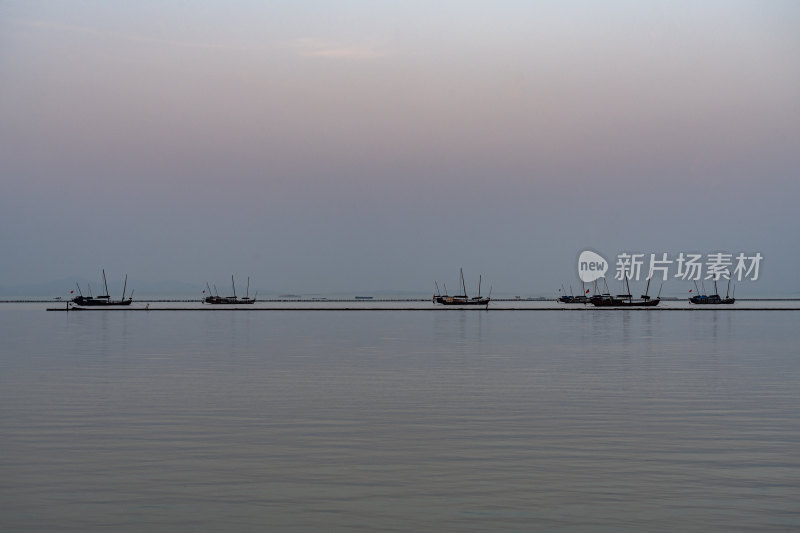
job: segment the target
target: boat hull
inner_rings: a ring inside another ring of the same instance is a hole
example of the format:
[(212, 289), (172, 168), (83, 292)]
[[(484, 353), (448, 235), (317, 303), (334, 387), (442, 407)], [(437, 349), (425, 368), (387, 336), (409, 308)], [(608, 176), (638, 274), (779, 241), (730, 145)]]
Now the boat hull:
[(577, 297), (573, 296), (563, 296), (558, 299), (559, 302), (569, 304), (586, 304), (590, 303), (590, 299), (586, 297), (578, 296)]
[(488, 306), (490, 299), (488, 298), (479, 298), (467, 299), (455, 297), (447, 297), (439, 296), (434, 298), (434, 302), (442, 305), (461, 306)]
[(735, 298), (728, 298), (714, 297), (712, 296), (708, 297), (696, 296), (689, 299), (690, 303), (698, 305), (727, 305), (735, 303)]
[(591, 302), (594, 306), (601, 307), (656, 307), (660, 302), (659, 298), (648, 300), (638, 301), (622, 300), (614, 298), (607, 298), (603, 299), (597, 298), (599, 299), (592, 299)]
[(117, 301), (78, 296), (71, 301), (75, 305), (89, 307), (97, 307), (120, 306), (127, 306), (132, 303), (132, 299), (122, 300)]
[(244, 298), (240, 299), (235, 297), (208, 297), (204, 299), (204, 303), (216, 305), (246, 305), (255, 303), (255, 299)]

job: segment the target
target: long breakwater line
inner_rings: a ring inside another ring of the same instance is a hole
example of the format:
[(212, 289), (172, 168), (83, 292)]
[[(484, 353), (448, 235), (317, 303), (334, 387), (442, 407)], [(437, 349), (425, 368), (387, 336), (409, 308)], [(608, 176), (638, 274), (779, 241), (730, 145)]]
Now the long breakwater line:
[(483, 307), (471, 308), (448, 307), (426, 308), (413, 307), (401, 308), (377, 307), (229, 307), (175, 308), (160, 307), (150, 308), (114, 308), (100, 307), (94, 308), (58, 307), (45, 309), (49, 311), (72, 312), (99, 311), (104, 312), (160, 312), (171, 311), (216, 312), (253, 312), (266, 311), (277, 312), (316, 311), (393, 312), (422, 311), (427, 312), (467, 311), (476, 312), (523, 312), (538, 311), (565, 312), (603, 312), (626, 311), (657, 312), (704, 312), (769, 311), (800, 311), (800, 307), (784, 308), (732, 307), (717, 308), (703, 307), (681, 308), (665, 308), (643, 307), (622, 308), (608, 307), (580, 307), (576, 308), (564, 307), (518, 308), (488, 308)]

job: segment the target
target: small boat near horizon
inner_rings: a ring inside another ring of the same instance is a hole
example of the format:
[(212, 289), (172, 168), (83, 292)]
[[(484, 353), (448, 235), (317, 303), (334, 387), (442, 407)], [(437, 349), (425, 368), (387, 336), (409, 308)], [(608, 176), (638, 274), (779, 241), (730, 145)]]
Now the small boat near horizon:
[[(728, 287), (725, 298), (719, 296), (717, 286), (717, 280), (714, 281), (715, 294), (710, 295), (702, 294), (697, 294), (689, 298), (689, 302), (693, 304), (704, 305), (723, 305), (735, 303), (735, 294), (729, 296), (730, 292), (730, 279), (728, 279)], [(697, 284), (695, 281), (695, 289), (697, 289)], [(734, 294), (735, 292), (735, 285), (734, 287)]]
[(249, 298), (249, 287), (250, 277), (247, 278), (247, 286), (246, 295), (243, 299), (236, 296), (234, 276), (232, 275), (232, 282), (233, 296), (219, 296), (215, 286), (213, 293), (207, 281), (207, 287), (209, 295), (202, 300), (205, 303), (217, 305), (231, 305), (254, 304), (256, 300), (257, 293), (253, 298)]
[(89, 296), (84, 296), (77, 281), (76, 285), (79, 295), (72, 299), (71, 303), (77, 306), (95, 307), (102, 306), (126, 306), (131, 305), (133, 290), (127, 300), (125, 298), (127, 283), (127, 273), (125, 277), (122, 296), (120, 300), (112, 300), (110, 296), (107, 284), (107, 279), (103, 268), (102, 270), (103, 280), (104, 282), (105, 294), (96, 297), (92, 296), (90, 285), (87, 285)]
[(443, 295), (439, 292), (438, 282), (435, 282), (436, 292), (433, 296), (432, 300), (434, 304), (449, 305), (485, 305), (488, 310), (488, 305), (491, 300), (491, 289), (488, 297), (481, 297), (481, 289), (482, 275), (479, 276), (478, 295), (472, 298), (468, 297), (464, 280), (463, 269), (460, 269), (460, 276), (463, 293), (462, 295), (448, 296), (446, 286), (444, 284), (445, 294)]
[(659, 295), (654, 299), (648, 296), (649, 291), (650, 279), (648, 279), (647, 285), (645, 293), (637, 299), (633, 298), (630, 289), (628, 279), (626, 274), (625, 279), (625, 283), (627, 290), (627, 294), (620, 294), (613, 296), (608, 293), (592, 296), (589, 301), (595, 306), (600, 307), (653, 307), (658, 305), (660, 301), (660, 296), (661, 290), (659, 290)]
[(574, 296), (572, 293), (572, 287), (570, 284), (570, 293), (571, 294), (567, 295), (563, 285), (563, 283), (561, 287), (558, 292), (564, 293), (556, 300), (562, 303), (571, 304), (586, 304), (590, 303), (590, 299), (587, 295), (590, 291), (587, 289), (583, 288), (583, 294), (579, 296)]

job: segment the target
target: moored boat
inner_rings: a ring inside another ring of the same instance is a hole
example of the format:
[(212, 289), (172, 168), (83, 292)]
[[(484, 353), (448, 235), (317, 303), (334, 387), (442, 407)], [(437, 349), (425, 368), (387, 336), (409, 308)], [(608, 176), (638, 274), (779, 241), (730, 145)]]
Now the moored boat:
[(482, 297), (480, 293), (481, 289), (482, 274), (479, 278), (478, 295), (470, 298), (467, 294), (463, 273), (463, 269), (460, 269), (460, 275), (463, 294), (451, 296), (447, 295), (446, 285), (445, 288), (445, 295), (440, 295), (438, 288), (438, 283), (435, 282), (437, 292), (433, 297), (433, 303), (437, 303), (443, 305), (455, 305), (462, 306), (466, 305), (471, 306), (482, 305), (487, 307), (491, 299), (491, 287), (489, 297)]
[(246, 295), (243, 299), (236, 296), (234, 277), (232, 274), (232, 282), (233, 296), (219, 296), (217, 291), (212, 292), (210, 287), (207, 282), (207, 287), (209, 295), (203, 299), (204, 303), (219, 305), (239, 305), (254, 304), (256, 300), (255, 295), (253, 298), (249, 298), (249, 278), (248, 276)]
[(556, 300), (562, 303), (569, 304), (586, 304), (590, 303), (590, 297), (586, 296), (590, 292), (582, 283), (583, 292), (580, 296), (576, 296), (572, 294), (572, 287), (570, 284), (570, 293), (568, 296), (565, 292), (564, 286), (562, 285), (561, 289), (558, 290), (565, 293)]
[(658, 297), (652, 298), (648, 296), (649, 290), (650, 280), (648, 279), (647, 287), (644, 295), (641, 295), (640, 298), (633, 298), (630, 289), (627, 276), (626, 274), (625, 279), (627, 294), (621, 294), (614, 296), (608, 293), (592, 296), (589, 301), (595, 306), (600, 307), (652, 307), (657, 306), (660, 302), (660, 289)]
[[(698, 294), (689, 298), (690, 303), (701, 305), (722, 305), (735, 303), (735, 298), (732, 296), (729, 297), (730, 291), (730, 278), (728, 281), (728, 289), (726, 292), (726, 297), (723, 298), (718, 294), (717, 283), (716, 279), (714, 282), (715, 294), (710, 295), (702, 294)], [(696, 282), (694, 287), (697, 288)], [(735, 286), (734, 291), (735, 293)]]
[(122, 296), (120, 300), (112, 300), (109, 294), (106, 276), (103, 268), (102, 271), (105, 290), (105, 294), (96, 297), (91, 295), (91, 288), (89, 285), (89, 296), (84, 296), (80, 288), (79, 284), (76, 283), (79, 295), (75, 297), (71, 300), (72, 304), (79, 306), (93, 307), (106, 306), (126, 306), (131, 305), (133, 290), (127, 300), (125, 297), (127, 284), (127, 274), (126, 274), (124, 283)]

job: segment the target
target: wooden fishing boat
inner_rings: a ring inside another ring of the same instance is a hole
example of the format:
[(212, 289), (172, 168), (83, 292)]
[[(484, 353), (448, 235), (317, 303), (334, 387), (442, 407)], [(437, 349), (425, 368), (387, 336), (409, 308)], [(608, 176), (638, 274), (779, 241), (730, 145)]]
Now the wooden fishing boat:
[(106, 306), (126, 306), (131, 305), (133, 290), (127, 300), (125, 297), (127, 282), (127, 273), (125, 279), (122, 296), (120, 300), (112, 300), (109, 294), (106, 276), (103, 268), (102, 270), (103, 280), (106, 294), (95, 297), (91, 295), (91, 287), (88, 285), (89, 296), (84, 296), (78, 283), (76, 283), (79, 295), (75, 297), (71, 300), (72, 304), (79, 306), (93, 307)]
[(478, 296), (470, 298), (467, 294), (463, 273), (463, 269), (460, 269), (460, 276), (463, 294), (452, 296), (447, 295), (446, 285), (444, 295), (440, 294), (438, 288), (438, 282), (435, 282), (437, 291), (432, 298), (433, 303), (437, 303), (442, 305), (473, 306), (482, 305), (487, 307), (491, 299), (491, 287), (489, 297), (482, 297), (480, 293), (481, 287), (482, 276), (479, 277)]
[(631, 294), (627, 276), (626, 274), (625, 279), (627, 290), (627, 294), (621, 294), (614, 296), (607, 293), (606, 294), (591, 296), (590, 301), (594, 306), (601, 307), (652, 307), (657, 306), (660, 302), (660, 289), (658, 297), (654, 298), (648, 297), (650, 281), (648, 278), (647, 288), (644, 295), (641, 295), (640, 298), (633, 298)]
[[(717, 281), (714, 279), (715, 294), (710, 295), (698, 294), (689, 298), (690, 303), (701, 305), (722, 305), (735, 303), (735, 297), (731, 296), (729, 298), (730, 290), (730, 278), (728, 281), (728, 289), (725, 298), (719, 296), (717, 286)], [(695, 289), (697, 285), (695, 281)], [(735, 293), (735, 286), (734, 291)]]
[(236, 296), (234, 276), (232, 274), (232, 280), (233, 296), (219, 296), (217, 291), (212, 292), (208, 282), (207, 287), (209, 295), (202, 299), (204, 303), (219, 305), (239, 305), (254, 304), (256, 300), (255, 295), (253, 298), (249, 298), (249, 278), (248, 276), (246, 295), (243, 299)]

